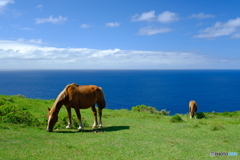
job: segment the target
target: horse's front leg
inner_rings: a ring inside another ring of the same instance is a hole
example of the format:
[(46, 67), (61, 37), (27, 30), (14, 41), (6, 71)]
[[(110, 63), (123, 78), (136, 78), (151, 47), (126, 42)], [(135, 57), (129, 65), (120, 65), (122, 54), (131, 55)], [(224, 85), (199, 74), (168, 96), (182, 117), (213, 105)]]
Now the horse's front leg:
[(78, 131), (83, 130), (84, 130), (84, 128), (81, 117), (80, 110), (79, 108), (74, 108), (79, 121), (79, 126)]
[(72, 123), (71, 112), (71, 107), (66, 107), (68, 115), (68, 126), (67, 124), (66, 129), (70, 129), (72, 127)]
[(94, 123), (92, 127), (92, 128), (96, 128), (98, 125), (97, 116), (97, 112), (95, 107), (95, 103), (91, 108), (94, 116)]

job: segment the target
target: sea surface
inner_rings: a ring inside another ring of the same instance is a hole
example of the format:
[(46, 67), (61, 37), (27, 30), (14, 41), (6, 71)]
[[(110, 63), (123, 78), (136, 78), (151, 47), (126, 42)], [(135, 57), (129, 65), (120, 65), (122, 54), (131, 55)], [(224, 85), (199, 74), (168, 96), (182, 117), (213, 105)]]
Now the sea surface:
[(240, 110), (240, 70), (21, 70), (19, 71), (0, 71), (0, 94), (5, 95), (15, 95), (20, 94), (32, 99), (43, 99), (47, 100), (56, 98), (60, 92), (64, 89), (67, 84), (74, 83), (81, 85), (93, 84), (102, 87), (104, 91), (108, 109), (130, 109), (134, 106), (143, 104), (157, 108), (158, 110), (165, 109), (171, 111), (170, 115), (178, 113), (185, 114), (188, 112), (188, 102), (191, 100), (196, 100), (199, 107), (199, 112), (214, 112), (235, 111)]

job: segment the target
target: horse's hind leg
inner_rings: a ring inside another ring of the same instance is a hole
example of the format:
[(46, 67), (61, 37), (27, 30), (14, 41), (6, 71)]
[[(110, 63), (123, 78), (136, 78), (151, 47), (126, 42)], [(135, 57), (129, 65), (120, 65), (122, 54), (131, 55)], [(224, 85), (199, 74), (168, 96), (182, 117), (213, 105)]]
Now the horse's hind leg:
[(71, 107), (66, 107), (68, 115), (68, 126), (67, 124), (66, 129), (70, 129), (72, 126), (71, 112)]
[(81, 117), (80, 110), (81, 109), (75, 108), (74, 108), (79, 121), (79, 128), (78, 129), (79, 131), (84, 129), (84, 128)]
[(99, 128), (102, 128), (102, 109), (98, 108), (99, 118)]
[(92, 127), (95, 128), (98, 126), (97, 113), (96, 109), (95, 104), (91, 107), (94, 117), (94, 123)]

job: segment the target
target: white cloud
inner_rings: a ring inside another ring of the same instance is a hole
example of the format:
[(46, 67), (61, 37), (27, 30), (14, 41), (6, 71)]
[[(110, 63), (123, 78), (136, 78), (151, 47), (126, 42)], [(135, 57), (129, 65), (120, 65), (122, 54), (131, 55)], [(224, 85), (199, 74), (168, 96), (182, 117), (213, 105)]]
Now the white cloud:
[(210, 18), (214, 18), (215, 16), (211, 14), (205, 14), (202, 12), (197, 14), (193, 14), (188, 18), (192, 18), (203, 19)]
[(43, 8), (43, 5), (39, 5), (35, 7), (38, 9)]
[(144, 27), (139, 29), (138, 35), (152, 35), (156, 34), (169, 32), (173, 30), (169, 28), (158, 28), (156, 27), (154, 28), (150, 26), (146, 27)]
[(50, 18), (36, 18), (36, 24), (48, 23), (52, 23), (56, 24), (57, 23), (61, 23), (65, 21), (67, 21), (67, 17), (64, 17), (60, 16), (57, 18), (53, 18), (52, 14), (51, 16), (48, 17)]
[(9, 10), (7, 9), (7, 5), (10, 4), (12, 4), (16, 2), (12, 0), (0, 0), (0, 14), (2, 14), (15, 15), (19, 14), (18, 11), (14, 10), (16, 11)]
[(19, 39), (17, 41), (22, 43), (26, 43), (39, 44), (44, 44), (42, 41), (42, 39), (33, 39), (27, 40), (23, 38)]
[(158, 16), (157, 20), (162, 23), (169, 23), (179, 20), (179, 17), (176, 13), (172, 12), (166, 11), (162, 13), (158, 15)]
[(162, 13), (157, 16), (155, 15), (155, 11), (153, 10), (154, 11), (145, 12), (139, 15), (140, 14), (136, 14), (132, 17), (132, 21), (147, 21), (152, 22), (157, 21), (161, 23), (169, 23), (174, 22), (178, 20), (179, 20), (179, 16), (175, 13), (174, 12), (166, 11)]
[(68, 69), (129, 69), (133, 68), (146, 69), (155, 69), (163, 67), (167, 68), (190, 67), (196, 66), (206, 62), (205, 56), (193, 53), (183, 52), (175, 52), (153, 51), (146, 51), (126, 50), (114, 49), (102, 50), (83, 48), (66, 48), (46, 47), (42, 47), (38, 44), (32, 44), (26, 43), (26, 40), (12, 41), (8, 41), (0, 40), (0, 68), (5, 69), (12, 69), (16, 69), (25, 68), (29, 66), (41, 69), (53, 68)]
[(225, 23), (217, 22), (214, 26), (206, 28), (206, 29), (198, 31), (200, 32), (200, 34), (195, 36), (195, 38), (212, 38), (222, 36), (231, 36), (231, 38), (240, 38), (239, 36), (240, 32), (240, 17), (237, 17), (239, 18), (229, 20)]
[(120, 23), (116, 22), (111, 22), (104, 24), (108, 27), (116, 27), (120, 26)]
[(7, 6), (6, 5), (15, 3), (15, 1), (11, 0), (0, 0), (0, 9), (3, 7)]
[(132, 21), (149, 21), (153, 20), (156, 16), (155, 15), (155, 11), (148, 11), (150, 12), (145, 12), (140, 15), (139, 14), (135, 14), (132, 18)]
[(82, 28), (90, 28), (91, 26), (87, 24), (83, 24), (79, 27)]

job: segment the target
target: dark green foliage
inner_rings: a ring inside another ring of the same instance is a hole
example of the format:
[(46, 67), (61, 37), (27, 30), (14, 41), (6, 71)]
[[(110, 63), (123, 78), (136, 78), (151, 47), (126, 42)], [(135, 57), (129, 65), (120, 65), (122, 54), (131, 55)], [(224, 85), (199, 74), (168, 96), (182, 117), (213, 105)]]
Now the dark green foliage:
[(4, 105), (5, 104), (3, 100), (0, 100), (0, 106)]
[(173, 116), (172, 116), (170, 120), (170, 122), (174, 123), (183, 122), (182, 118), (178, 115), (177, 114)]
[(24, 108), (17, 105), (12, 105), (6, 104), (1, 106), (0, 107), (0, 121), (2, 122), (9, 123), (20, 124), (24, 124), (30, 126), (37, 126), (39, 125), (39, 121), (28, 111)]
[(13, 99), (14, 98), (7, 98), (3, 97), (5, 98), (1, 98), (2, 101), (9, 102), (14, 102)]
[(153, 114), (166, 115), (167, 115), (171, 112), (170, 111), (166, 111), (166, 109), (164, 109), (160, 111), (159, 111), (155, 108), (150, 106), (142, 105), (137, 105), (139, 106), (132, 107), (131, 111), (141, 112), (145, 112)]
[(200, 113), (196, 113), (197, 119), (201, 119), (206, 118), (205, 114), (202, 112), (198, 112)]

